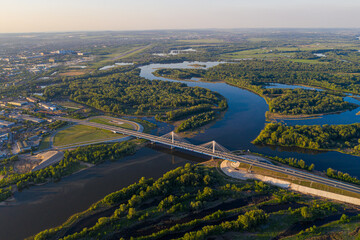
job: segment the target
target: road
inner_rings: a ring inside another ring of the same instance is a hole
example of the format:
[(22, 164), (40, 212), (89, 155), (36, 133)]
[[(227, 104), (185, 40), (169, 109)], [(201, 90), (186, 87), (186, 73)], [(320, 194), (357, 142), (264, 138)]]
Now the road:
[[(122, 136), (122, 137), (106, 139), (91, 141), (81, 142), (73, 144), (58, 146), (54, 146), (53, 144), (55, 135), (60, 131), (61, 131), (72, 126), (70, 125), (55, 131), (51, 135), (49, 139), (49, 147), (45, 149), (39, 150), (33, 153), (39, 153), (48, 151), (53, 150), (63, 150), (75, 148), (83, 146), (86, 146), (94, 144), (109, 142), (121, 142), (126, 141), (131, 139), (131, 137)], [(145, 128), (140, 124), (135, 122), (117, 118), (105, 116), (101, 116), (101, 118), (102, 118), (110, 120), (119, 121), (127, 123), (133, 126), (136, 131), (142, 132)], [(95, 118), (99, 118), (99, 116), (95, 116), (97, 117), (92, 117), (82, 121), (89, 121)], [(62, 119), (60, 118), (55, 118), (58, 119)], [(67, 121), (70, 122), (74, 122), (72, 121)]]
[(151, 46), (151, 44), (149, 45), (144, 46), (128, 51), (117, 56), (112, 58), (111, 60), (113, 61), (114, 60), (118, 60), (116, 59), (122, 58), (133, 53), (144, 49), (150, 46)]
[(265, 169), (295, 177), (313, 182), (320, 183), (328, 186), (333, 187), (351, 192), (360, 194), (360, 188), (351, 184), (346, 183), (330, 179), (323, 177), (310, 173), (303, 171), (270, 164), (265, 162), (261, 162), (256, 160), (247, 158), (242, 156), (238, 156), (231, 153), (226, 152), (214, 151), (210, 149), (200, 146), (194, 145), (193, 144), (164, 138), (160, 136), (156, 136), (132, 130), (90, 122), (81, 120), (58, 117), (55, 117), (55, 119), (65, 121), (73, 122), (79, 124), (100, 128), (135, 137), (144, 139), (149, 140), (153, 142), (179, 148), (217, 158), (227, 160), (234, 162), (239, 162), (247, 164)]

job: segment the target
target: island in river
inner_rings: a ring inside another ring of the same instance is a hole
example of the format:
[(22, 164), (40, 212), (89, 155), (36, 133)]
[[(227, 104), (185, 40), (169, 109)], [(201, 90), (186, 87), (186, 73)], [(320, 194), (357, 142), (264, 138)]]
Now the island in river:
[(347, 125), (324, 125), (298, 126), (300, 125), (292, 126), (287, 126), (280, 123), (268, 123), (265, 127), (253, 142), (255, 144), (275, 145), (286, 146), (294, 146), (304, 148), (320, 150), (333, 150), (360, 156), (360, 124), (358, 123)]
[[(219, 72), (225, 70), (221, 75), (228, 82), (235, 86), (241, 86), (244, 82), (248, 81), (249, 85), (242, 87), (260, 95), (261, 92), (257, 93), (256, 88), (258, 86), (265, 88), (267, 81), (271, 83), (280, 82), (288, 84), (310, 85), (335, 90), (336, 88), (351, 92), (356, 93), (358, 80), (356, 74), (358, 67), (355, 63), (357, 62), (356, 52), (346, 49), (342, 50), (335, 48), (332, 50), (322, 50), (326, 53), (327, 59), (314, 59), (313, 49), (304, 50), (303, 46), (295, 47), (287, 46), (295, 42), (290, 41), (286, 43), (282, 42), (279, 48), (279, 41), (276, 41), (276, 48), (271, 46), (272, 43), (259, 47), (259, 43), (254, 44), (241, 42), (241, 43), (232, 43), (226, 42), (225, 46), (200, 46), (195, 48), (200, 50), (193, 54), (177, 58), (175, 57), (150, 59), (151, 62), (169, 62), (199, 59), (212, 60), (223, 59), (222, 57), (249, 59), (246, 55), (252, 51), (254, 59), (271, 57), (277, 55), (280, 57), (286, 55), (294, 56), (290, 59), (287, 59), (282, 63), (273, 58), (271, 61), (255, 60), (246, 60), (246, 63), (238, 63), (239, 72), (226, 70), (225, 67), (218, 68)], [(212, 72), (214, 84), (205, 84), (194, 81), (189, 83), (189, 85), (198, 84), (205, 88), (211, 88), (212, 91), (221, 91), (222, 95), (227, 97), (230, 104), (229, 111), (223, 112), (224, 116), (205, 132), (193, 137), (192, 141), (199, 144), (214, 140), (221, 142), (225, 146), (231, 149), (247, 149), (259, 151), (287, 157), (296, 157), (300, 156), (321, 166), (321, 171), (331, 166), (352, 171), (353, 176), (358, 174), (358, 169), (357, 158), (350, 156), (345, 156), (335, 152), (313, 155), (308, 152), (301, 154), (293, 149), (288, 149), (284, 152), (273, 150), (269, 148), (259, 148), (249, 143), (251, 142), (264, 126), (264, 110), (268, 108), (262, 99), (246, 91), (221, 84), (216, 84), (214, 80), (219, 80), (215, 70), (210, 69)], [(15, 206), (3, 209), (2, 215), (3, 223), (2, 236), (6, 236), (6, 231), (18, 232), (18, 225), (24, 226), (24, 223), (32, 222), (31, 230), (35, 228), (36, 223), (39, 223), (42, 219), (46, 218), (46, 223), (38, 224), (37, 229), (42, 229), (52, 227), (59, 223), (60, 215), (64, 216), (63, 212), (67, 212), (66, 218), (71, 215), (70, 208), (75, 212), (81, 211), (89, 206), (89, 201), (79, 201), (79, 197), (74, 190), (71, 195), (74, 196), (67, 202), (66, 206), (56, 208), (54, 202), (50, 202), (52, 207), (48, 207), (49, 212), (54, 212), (53, 216), (48, 216), (41, 215), (41, 211), (45, 208), (39, 204), (37, 213), (33, 214), (22, 214), (22, 218), (16, 218), (17, 213), (24, 213), (23, 209), (30, 210), (35, 209), (34, 204)], [(124, 179), (133, 178), (134, 181), (146, 174), (152, 174), (159, 169), (161, 164), (155, 165), (156, 159), (149, 157), (149, 164), (145, 166), (150, 170), (145, 173), (140, 170), (142, 164), (136, 165), (134, 171), (122, 172), (125, 176), (122, 180), (114, 181), (120, 174), (114, 171), (113, 175), (109, 176), (108, 172), (104, 173), (100, 178), (94, 169), (92, 172), (94, 176), (90, 176), (82, 183), (92, 183), (92, 189), (80, 193), (88, 199), (92, 192), (96, 192), (96, 198), (91, 200), (94, 202), (109, 193), (104, 190), (111, 186), (112, 191), (117, 185), (123, 187)], [(130, 104), (122, 109), (116, 109), (116, 104), (112, 105), (110, 109), (104, 108), (103, 102), (109, 100), (113, 101), (119, 98), (123, 101), (128, 99), (122, 98), (127, 92), (117, 92), (114, 98), (107, 99), (107, 95), (112, 94), (110, 87), (101, 93), (101, 86), (96, 90), (92, 89), (91, 100), (87, 92), (81, 89), (82, 93), (79, 99), (85, 105), (92, 105), (93, 96), (97, 106), (91, 106), (110, 113), (127, 109), (129, 115), (146, 116), (154, 116), (161, 113), (160, 117), (167, 117), (167, 113), (166, 107), (157, 112), (157, 109), (150, 109), (151, 115), (148, 111), (150, 106), (143, 106), (151, 102), (144, 101), (139, 104)], [(17, 97), (20, 93), (25, 96), (31, 93), (31, 89), (38, 91), (37, 87), (39, 81), (26, 81), (19, 83), (19, 88), (14, 87), (5, 91), (12, 91)], [(347, 118), (347, 113), (351, 111), (346, 111), (342, 116), (337, 118), (337, 122), (333, 119), (337, 117), (331, 114), (329, 118), (324, 117), (323, 123), (331, 118), (333, 123), (354, 121), (354, 118)], [(127, 59), (124, 61), (133, 62), (139, 62), (146, 65), (149, 61), (149, 54), (134, 54), (130, 57), (138, 59), (132, 61)], [(51, 84), (69, 81), (77, 82), (81, 77), (71, 78), (65, 77), (61, 79), (54, 78), (40, 81)], [(22, 198), (29, 198), (32, 204), (34, 200), (32, 192), (26, 190), (16, 196), (17, 202)], [(328, 92), (332, 96), (328, 98), (322, 96), (321, 101), (328, 99), (333, 100), (340, 96), (334, 92)], [(92, 81), (100, 76), (94, 76), (99, 73), (94, 71), (92, 76), (84, 76), (84, 83), (89, 79)], [(173, 130), (173, 128), (166, 126), (168, 128), (158, 130), (156, 134), (161, 135)], [(162, 42), (162, 44), (157, 44), (156, 48), (168, 47), (168, 43)], [(336, 57), (341, 58), (346, 58), (348, 62), (336, 61)], [(45, 192), (51, 192), (60, 191), (49, 187)], [(316, 228), (308, 228), (308, 232), (313, 232), (317, 235)], [(171, 111), (180, 110), (180, 105), (168, 110)], [(57, 218), (57, 223), (53, 225), (47, 225), (48, 219), (55, 223)], [(64, 197), (59, 199), (68, 200), (70, 196), (58, 194)], [(59, 183), (47, 184), (53, 186), (53, 185), (62, 186), (63, 181)], [(77, 183), (75, 175), (68, 178)], [(68, 184), (65, 191), (69, 192), (69, 187), (76, 184)], [(151, 88), (139, 89), (146, 93)], [(334, 68), (335, 64), (340, 70), (335, 73)], [(113, 74), (122, 68), (113, 68)], [(118, 163), (109, 164), (109, 170)], [(40, 187), (35, 187), (30, 190), (39, 191)], [(12, 221), (16, 226), (13, 228), (9, 227)], [(303, 40), (296, 35), (296, 42)], [(20, 86), (26, 82), (26, 83), (22, 91)], [(346, 215), (341, 221), (348, 221)], [(285, 105), (280, 110), (288, 110)], [(95, 94), (99, 89), (100, 97)], [(127, 78), (126, 73), (120, 77)], [(232, 83), (231, 77), (237, 81)], [(150, 45), (148, 51), (153, 51)], [(104, 75), (110, 72), (100, 72)], [(350, 234), (356, 236), (356, 231)], [(36, 215), (39, 220), (32, 218)], [(175, 155), (168, 155), (170, 159)], [(108, 177), (109, 181), (102, 181)], [(260, 49), (249, 50), (256, 47)], [(287, 36), (295, 36), (293, 33)], [(341, 101), (337, 103), (341, 107)], [(308, 238), (307, 234), (302, 238)], [(242, 75), (241, 71), (248, 76)], [(72, 92), (73, 96), (78, 93)], [(99, 166), (94, 167), (97, 171)], [(200, 55), (194, 57), (195, 53)], [(338, 215), (337, 220), (342, 217)], [(300, 61), (294, 64), (293, 61)], [(4, 94), (3, 88), (0, 91)], [(312, 82), (307, 82), (310, 78)], [(348, 75), (354, 75), (349, 78)], [(215, 103), (213, 107), (219, 104)], [(83, 189), (83, 186), (77, 189)], [(46, 194), (47, 197), (52, 194)], [(138, 114), (134, 113), (139, 110)], [(316, 48), (320, 48), (317, 44)], [(156, 80), (154, 84), (158, 84)], [(20, 230), (24, 232), (24, 228)], [(135, 160), (134, 157), (131, 163)]]

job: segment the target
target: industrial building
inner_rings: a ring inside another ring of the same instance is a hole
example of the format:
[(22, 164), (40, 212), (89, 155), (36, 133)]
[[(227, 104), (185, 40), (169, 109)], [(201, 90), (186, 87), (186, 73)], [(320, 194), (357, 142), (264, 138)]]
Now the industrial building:
[(14, 106), (16, 106), (20, 107), (25, 105), (29, 103), (26, 101), (12, 101), (7, 103)]
[(38, 99), (31, 97), (26, 97), (27, 101), (32, 102), (30, 103), (35, 103), (39, 101)]
[(0, 128), (9, 127), (13, 126), (14, 124), (15, 126), (15, 123), (2, 120), (0, 120)]
[(44, 103), (39, 103), (39, 106), (44, 108), (48, 110), (55, 111), (57, 109), (55, 105)]
[(19, 152), (23, 152), (31, 150), (31, 146), (25, 141), (18, 141), (17, 144), (19, 151)]
[(45, 120), (29, 116), (25, 115), (22, 115), (21, 118), (26, 121), (29, 121), (37, 123), (41, 123), (45, 121)]

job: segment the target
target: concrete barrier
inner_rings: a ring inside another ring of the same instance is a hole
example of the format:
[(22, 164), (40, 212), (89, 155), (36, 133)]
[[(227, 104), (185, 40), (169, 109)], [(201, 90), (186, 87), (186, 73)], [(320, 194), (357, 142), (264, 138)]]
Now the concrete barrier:
[(303, 186), (286, 181), (262, 175), (249, 173), (243, 170), (237, 169), (233, 167), (231, 162), (224, 160), (220, 166), (221, 169), (227, 176), (243, 180), (249, 179), (253, 179), (257, 180), (286, 189), (295, 191), (300, 192), (306, 194), (322, 197), (343, 202), (352, 204), (360, 206), (360, 199), (330, 192), (325, 191)]

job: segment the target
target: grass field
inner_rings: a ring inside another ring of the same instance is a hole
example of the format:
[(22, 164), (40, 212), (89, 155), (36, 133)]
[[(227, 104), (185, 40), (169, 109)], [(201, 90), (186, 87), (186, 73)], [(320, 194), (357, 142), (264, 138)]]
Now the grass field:
[[(259, 49), (247, 50), (229, 53), (224, 54), (220, 57), (227, 59), (244, 59), (248, 58), (263, 59), (286, 58), (288, 58), (293, 57), (295, 53), (287, 52), (280, 52), (283, 51), (294, 51), (298, 49), (296, 48), (279, 48), (277, 49)], [(274, 51), (278, 49), (278, 52)]]
[(122, 136), (119, 134), (115, 134), (110, 131), (105, 130), (92, 127), (88, 126), (79, 125), (75, 125), (65, 129), (57, 133), (54, 138), (54, 146), (59, 146), (70, 145), (85, 142), (89, 142), (99, 140), (115, 138), (119, 138)]
[(100, 56), (100, 61), (96, 61), (96, 62), (92, 64), (92, 68), (99, 68), (104, 66), (108, 64), (112, 64), (115, 60), (119, 60), (125, 58), (130, 57), (152, 47), (152, 45), (143, 46), (139, 45), (140, 46), (135, 46), (131, 48), (127, 47), (122, 47), (110, 49), (113, 53)]
[(57, 101), (59, 102), (54, 102), (58, 105), (59, 105), (64, 108), (77, 110), (83, 108), (83, 105), (70, 101)]
[[(128, 123), (118, 124), (110, 121), (113, 121), (108, 119), (102, 118), (95, 118), (89, 121), (92, 122), (96, 122), (94, 123), (104, 124), (106, 125), (119, 127), (128, 129), (132, 130), (134, 129), (133, 125), (132, 125)], [(118, 121), (121, 122), (121, 120)]]
[(152, 47), (152, 45), (147, 45), (149, 46), (146, 46), (135, 51), (132, 51), (135, 49), (133, 49), (129, 51), (128, 51), (121, 56), (121, 57), (115, 59), (121, 59), (125, 58), (130, 57), (146, 50)]
[(39, 151), (40, 150), (48, 149), (50, 146), (50, 135), (46, 136), (41, 140), (39, 147)]
[(85, 71), (67, 71), (69, 72), (59, 73), (59, 76), (77, 76), (82, 75), (88, 73)]
[(220, 39), (211, 38), (209, 39), (201, 39), (185, 40), (178, 40), (179, 42), (194, 43), (221, 43), (224, 41)]

